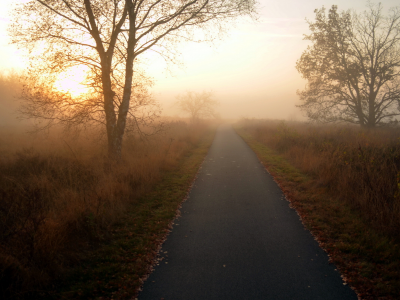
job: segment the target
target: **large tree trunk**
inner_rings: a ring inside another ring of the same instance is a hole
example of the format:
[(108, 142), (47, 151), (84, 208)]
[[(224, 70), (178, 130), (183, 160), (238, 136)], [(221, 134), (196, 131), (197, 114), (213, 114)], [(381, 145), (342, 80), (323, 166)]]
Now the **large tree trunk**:
[[(118, 115), (116, 115), (114, 101), (115, 93), (112, 89), (111, 78), (111, 70), (110, 65), (107, 61), (107, 58), (103, 58), (105, 62), (102, 65), (103, 72), (102, 76), (102, 80), (104, 99), (104, 107), (106, 119), (106, 127), (108, 143), (108, 155), (111, 160), (120, 160), (121, 158), (122, 142), (126, 124), (132, 90), (133, 72), (133, 63), (134, 59), (133, 50), (128, 53), (126, 64), (126, 70), (125, 83), (122, 101), (119, 107)], [(128, 50), (131, 43), (128, 41)]]
[(376, 126), (376, 117), (375, 104), (376, 96), (375, 92), (373, 88), (373, 82), (375, 81), (372, 81), (372, 86), (370, 89), (368, 103), (369, 108), (368, 125), (367, 123), (368, 128), (375, 128)]
[[(115, 118), (114, 106), (112, 102), (113, 111), (112, 109), (113, 114), (110, 113), (110, 122), (114, 122), (109, 124), (107, 115), (106, 113), (107, 123), (107, 129), (109, 149), (109, 157), (118, 161), (121, 158), (122, 144), (124, 134), (128, 115), (132, 90), (133, 74), (133, 63), (135, 58), (134, 54), (135, 40), (135, 19), (134, 8), (131, 1), (127, 1), (127, 5), (129, 17), (130, 28), (128, 40), (127, 55), (125, 70), (125, 78), (123, 96), (118, 112), (118, 119)], [(113, 99), (114, 94), (110, 88), (112, 97)]]
[(107, 58), (103, 58), (102, 69), (102, 82), (104, 101), (104, 108), (106, 120), (106, 128), (108, 144), (108, 155), (110, 159), (117, 159), (120, 155), (117, 150), (116, 132), (116, 128), (117, 118), (115, 113), (114, 104), (114, 98), (115, 94), (113, 90), (112, 91), (111, 76), (110, 78), (111, 70), (110, 64), (107, 60)]
[(365, 127), (366, 126), (364, 118), (364, 114), (362, 108), (361, 100), (358, 91), (357, 94), (357, 98), (355, 102), (356, 102), (356, 114), (359, 120), (360, 125), (361, 127)]

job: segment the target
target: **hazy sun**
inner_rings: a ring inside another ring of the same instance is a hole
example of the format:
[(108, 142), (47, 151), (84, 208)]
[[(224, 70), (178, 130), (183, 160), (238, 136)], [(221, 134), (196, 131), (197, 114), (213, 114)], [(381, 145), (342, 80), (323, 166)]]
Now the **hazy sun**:
[(87, 68), (84, 66), (76, 66), (70, 68), (64, 72), (59, 75), (55, 83), (55, 88), (60, 91), (65, 92), (69, 92), (73, 97), (77, 97), (83, 94), (87, 93), (88, 89), (83, 83), (86, 77), (87, 72)]

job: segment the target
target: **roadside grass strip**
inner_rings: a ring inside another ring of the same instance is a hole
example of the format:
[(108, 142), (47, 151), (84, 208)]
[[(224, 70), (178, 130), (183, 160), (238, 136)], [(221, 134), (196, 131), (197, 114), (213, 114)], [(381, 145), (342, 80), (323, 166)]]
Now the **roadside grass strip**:
[(112, 227), (111, 236), (103, 242), (77, 267), (70, 272), (66, 280), (46, 296), (51, 299), (134, 299), (147, 276), (152, 271), (152, 266), (158, 262), (158, 252), (169, 231), (175, 218), (179, 212), (180, 205), (185, 198), (194, 180), (200, 166), (206, 155), (214, 137), (215, 130), (207, 133), (205, 137), (189, 152), (174, 170), (165, 173), (162, 180), (148, 193), (130, 206), (125, 215), (120, 221)]

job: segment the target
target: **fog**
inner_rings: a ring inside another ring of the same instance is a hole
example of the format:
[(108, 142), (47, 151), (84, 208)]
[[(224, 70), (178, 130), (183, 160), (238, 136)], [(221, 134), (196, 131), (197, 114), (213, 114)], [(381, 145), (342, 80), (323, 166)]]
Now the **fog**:
[[(299, 104), (296, 90), (304, 88), (305, 82), (295, 69), (296, 62), (307, 46), (307, 42), (303, 40), (303, 35), (309, 33), (306, 19), (314, 20), (314, 10), (323, 6), (330, 8), (334, 3), (340, 10), (354, 9), (361, 12), (366, 6), (367, 2), (363, 0), (350, 1), (340, 0), (333, 1), (323, 0), (311, 0), (307, 1), (285, 0), (280, 1), (260, 0), (259, 20), (239, 20), (223, 38), (212, 44), (208, 43), (197, 44), (191, 43), (183, 43), (179, 45), (180, 57), (180, 65), (166, 65), (163, 59), (156, 55), (150, 54), (147, 59), (146, 72), (154, 78), (153, 94), (163, 107), (163, 114), (170, 116), (181, 116), (182, 114), (174, 104), (177, 95), (189, 91), (213, 91), (216, 99), (220, 102), (219, 111), (222, 118), (238, 118), (245, 117), (304, 120), (303, 116), (295, 104)], [(6, 28), (9, 21), (8, 10), (11, 0), (2, 0), (0, 6), (0, 70), (11, 69), (23, 69), (27, 63), (22, 55), (15, 47), (9, 45)], [(397, 0), (383, 0), (385, 10), (398, 4)], [(3, 107), (2, 112), (7, 111), (2, 103)]]
[(20, 91), (21, 87), (20, 83), (16, 74), (10, 74), (4, 73), (0, 75), (0, 127), (6, 127), (13, 126), (17, 124), (22, 123), (17, 119), (18, 115), (17, 112), (19, 104), (17, 98)]

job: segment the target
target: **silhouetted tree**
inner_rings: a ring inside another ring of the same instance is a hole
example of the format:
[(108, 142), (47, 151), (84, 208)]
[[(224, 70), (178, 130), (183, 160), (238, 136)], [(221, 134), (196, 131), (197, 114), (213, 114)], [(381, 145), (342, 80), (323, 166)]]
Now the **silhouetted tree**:
[[(18, 5), (14, 10), (12, 24), (9, 31), (12, 37), (12, 42), (31, 51), (31, 58), (37, 61), (34, 68), (34, 77), (41, 72), (52, 75), (74, 65), (85, 64), (91, 71), (90, 86), (102, 96), (92, 98), (93, 101), (100, 101), (103, 110), (108, 140), (108, 152), (110, 157), (115, 158), (120, 157), (123, 137), (131, 102), (132, 90), (143, 85), (135, 83), (134, 64), (139, 56), (151, 49), (167, 57), (176, 49), (171, 43), (184, 39), (192, 39), (202, 28), (210, 33), (224, 30), (224, 21), (231, 20), (240, 16), (253, 14), (256, 0), (32, 0)], [(31, 84), (36, 90), (28, 93), (30, 97), (38, 91), (39, 83)]]
[(212, 92), (208, 92), (204, 91), (202, 93), (198, 93), (190, 91), (187, 91), (185, 94), (179, 95), (176, 97), (178, 101), (176, 103), (181, 110), (186, 113), (190, 115), (191, 120), (195, 122), (202, 118), (213, 118), (217, 117), (215, 110), (215, 106), (219, 104), (218, 101), (213, 99)]
[(298, 106), (306, 112), (308, 117), (312, 120), (327, 122), (334, 122), (341, 121), (359, 124), (366, 127), (373, 127), (396, 122), (396, 117), (400, 115), (399, 107), (400, 101), (400, 12), (398, 8), (391, 9), (387, 17), (382, 14), (382, 6), (369, 4), (368, 10), (361, 14), (348, 11), (337, 12), (337, 6), (332, 6), (327, 16), (324, 8), (315, 10), (315, 22), (309, 22), (311, 34), (304, 37), (312, 43), (297, 62), (296, 68), (308, 82), (304, 91), (298, 91), (302, 104)]
[[(46, 74), (35, 69), (29, 76), (22, 76), (23, 85), (19, 110), (21, 118), (34, 119), (35, 121), (31, 131), (46, 129), (55, 124), (61, 125), (67, 130), (79, 130), (94, 125), (106, 125), (106, 118), (105, 114), (103, 96), (101, 87), (92, 84), (92, 88), (86, 93), (76, 96), (71, 95), (69, 92), (61, 91), (56, 87), (55, 82), (58, 78), (52, 74)], [(149, 133), (155, 133), (162, 129), (162, 124), (156, 122), (161, 112), (159, 105), (148, 91), (148, 87), (152, 82), (146, 77), (140, 77), (138, 72), (135, 72), (135, 83), (131, 95), (129, 108), (125, 126), (127, 131), (132, 132), (137, 131), (141, 135), (145, 134), (141, 128), (146, 128), (147, 134), (149, 134), (148, 129), (152, 129)], [(114, 105), (117, 113), (122, 103), (123, 89), (114, 85)], [(114, 75), (113, 79), (117, 82)]]

